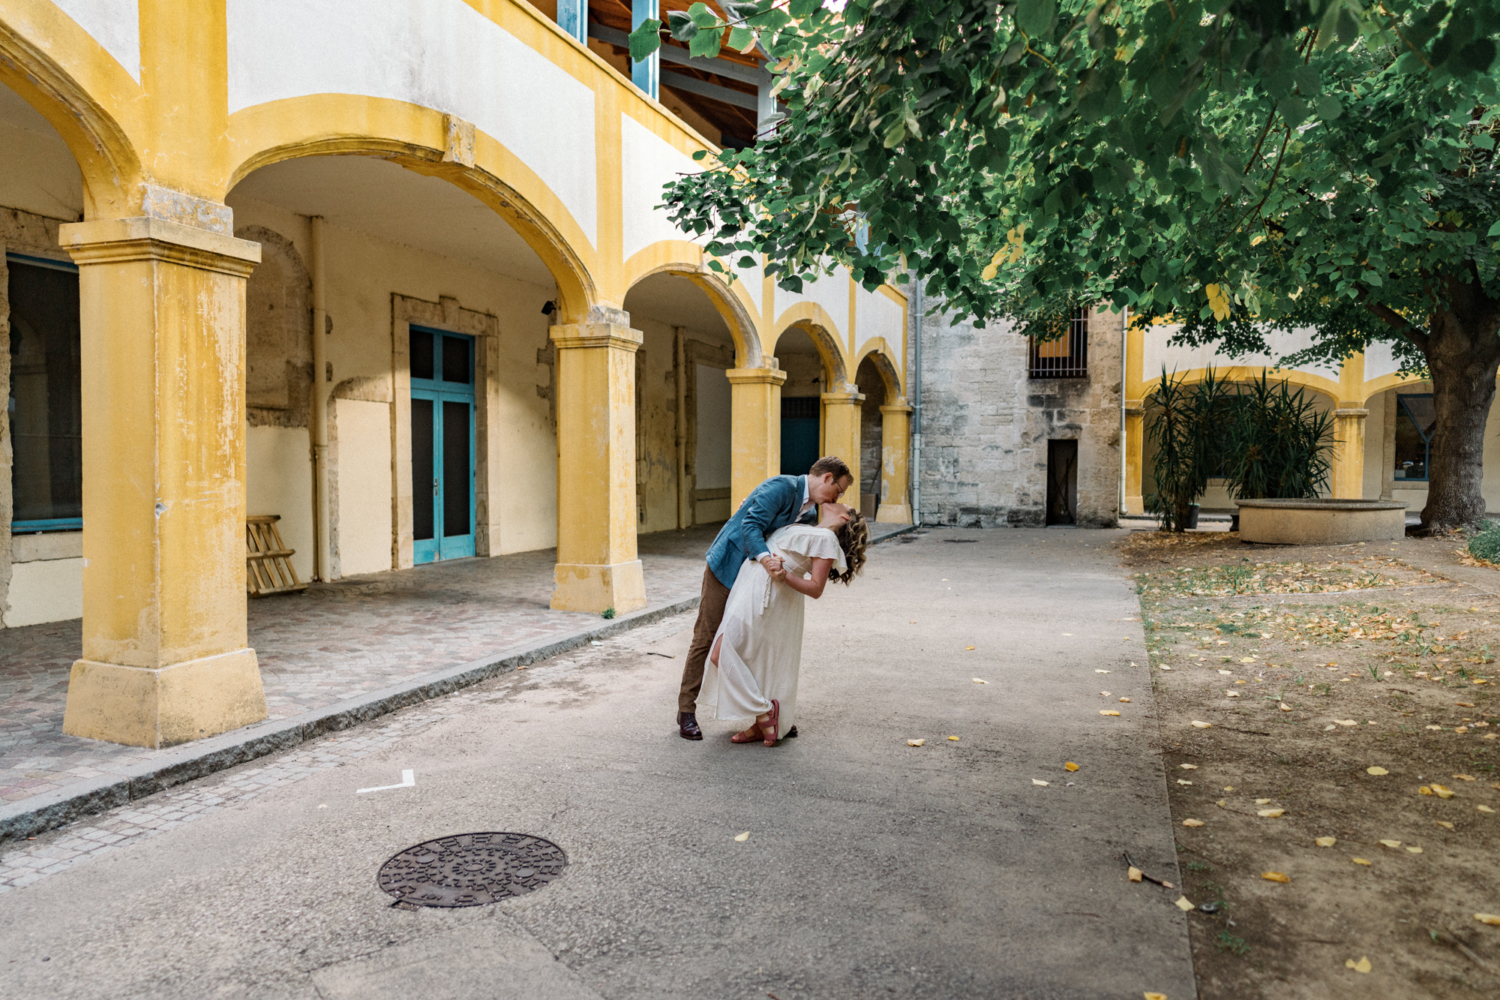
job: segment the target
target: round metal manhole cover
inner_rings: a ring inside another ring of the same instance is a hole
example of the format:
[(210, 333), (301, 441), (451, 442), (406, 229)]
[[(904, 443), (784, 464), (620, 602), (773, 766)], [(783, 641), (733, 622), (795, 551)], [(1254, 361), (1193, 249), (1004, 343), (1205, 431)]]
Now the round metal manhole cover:
[(568, 860), (560, 847), (540, 837), (508, 832), (483, 832), (451, 836), (413, 846), (393, 856), (380, 869), (377, 880), (381, 889), (406, 904), (434, 907), (462, 907), (484, 905), (539, 890), (560, 876)]

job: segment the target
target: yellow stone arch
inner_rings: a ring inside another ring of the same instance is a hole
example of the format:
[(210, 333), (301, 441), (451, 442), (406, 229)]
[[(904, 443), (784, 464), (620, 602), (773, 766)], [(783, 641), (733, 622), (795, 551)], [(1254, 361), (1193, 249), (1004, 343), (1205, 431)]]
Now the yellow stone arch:
[(887, 402), (893, 402), (905, 396), (898, 367), (894, 361), (892, 352), (884, 338), (877, 337), (866, 341), (861, 347), (851, 364), (851, 370), (857, 373), (862, 363), (868, 358), (883, 380)]
[(741, 280), (731, 285), (707, 266), (708, 257), (699, 245), (686, 241), (658, 241), (638, 252), (625, 262), (626, 292), (644, 279), (657, 274), (671, 274), (687, 278), (704, 292), (726, 323), (735, 347), (737, 368), (760, 368), (763, 356), (759, 328), (759, 312), (754, 306), (752, 293)]
[[(50, 2), (22, 0), (18, 15), (0, 20), (0, 82), (12, 89), (58, 131), (81, 170), (85, 218), (118, 218), (138, 213), (144, 196), (141, 156), (117, 113), (140, 101), (141, 87), (94, 39)], [(24, 36), (17, 25), (30, 29)]]
[(235, 184), (259, 168), (289, 159), (330, 155), (368, 155), (387, 159), (415, 172), (444, 179), (479, 199), (505, 220), (540, 258), (558, 284), (559, 322), (576, 323), (599, 317), (598, 255), (578, 221), (546, 183), (506, 147), (484, 132), (472, 131), (472, 147), (452, 142), (453, 120), (439, 111), (391, 99), (341, 94), (320, 94), (275, 101), (244, 109), (229, 116), (230, 167), (218, 186), (221, 199)]
[(792, 328), (801, 329), (810, 336), (822, 360), (828, 385), (832, 389), (841, 390), (848, 384), (850, 371), (845, 358), (841, 333), (831, 317), (822, 306), (810, 301), (801, 301), (788, 308), (775, 321), (775, 335), (765, 346), (766, 353), (775, 356), (776, 345), (784, 334)]

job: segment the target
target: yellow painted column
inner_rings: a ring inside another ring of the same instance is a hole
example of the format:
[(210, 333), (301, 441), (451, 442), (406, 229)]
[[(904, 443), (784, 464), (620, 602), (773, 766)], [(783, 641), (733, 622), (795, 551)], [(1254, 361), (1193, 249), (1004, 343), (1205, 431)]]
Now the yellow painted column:
[(1125, 399), (1125, 449), (1126, 465), (1125, 500), (1127, 513), (1144, 514), (1143, 485), (1144, 436), (1144, 343), (1147, 327), (1133, 320), (1127, 328), (1126, 346)]
[(1365, 362), (1364, 353), (1357, 353), (1345, 359), (1340, 372), (1339, 404), (1334, 411), (1334, 440), (1331, 477), (1332, 497), (1339, 499), (1360, 499), (1363, 495), (1363, 464), (1365, 445), (1365, 423), (1369, 410), (1365, 408), (1363, 395)]
[(642, 567), (637, 555), (636, 531), (635, 402), (635, 354), (642, 342), (642, 333), (621, 323), (587, 322), (554, 326), (550, 336), (556, 348), (558, 480), (558, 551), (552, 609), (599, 613), (612, 608), (620, 614), (646, 605)]
[(849, 468), (853, 477), (851, 486), (840, 498), (839, 502), (859, 508), (861, 435), (861, 405), (866, 397), (852, 387), (840, 391), (826, 392), (821, 395), (823, 455), (832, 455), (842, 458)]
[(731, 511), (737, 510), (746, 497), (764, 480), (778, 474), (780, 469), (780, 430), (781, 388), (787, 377), (787, 372), (772, 368), (745, 368), (726, 371), (732, 393)]
[(882, 421), (882, 466), (880, 478), (880, 500), (876, 520), (880, 522), (908, 524), (912, 522), (909, 473), (910, 459), (910, 418), (913, 408), (901, 397), (895, 404), (881, 405)]
[(67, 734), (149, 747), (169, 746), (264, 720), (268, 715), (255, 653), (248, 645), (246, 622), (245, 431), (245, 280), (261, 256), (258, 244), (158, 218), (130, 218), (63, 225), (60, 241), (80, 266), (83, 509), (88, 527), (84, 537), (82, 657), (72, 667), (63, 726)]

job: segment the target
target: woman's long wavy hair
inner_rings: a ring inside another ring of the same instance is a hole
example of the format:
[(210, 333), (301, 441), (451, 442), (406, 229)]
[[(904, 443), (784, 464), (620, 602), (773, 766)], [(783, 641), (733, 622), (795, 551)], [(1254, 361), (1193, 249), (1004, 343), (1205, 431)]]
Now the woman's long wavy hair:
[(829, 579), (848, 585), (861, 570), (866, 561), (866, 552), (869, 542), (869, 534), (866, 520), (861, 512), (851, 508), (849, 521), (835, 532), (837, 538), (846, 558), (847, 568), (841, 574), (836, 568), (830, 572)]

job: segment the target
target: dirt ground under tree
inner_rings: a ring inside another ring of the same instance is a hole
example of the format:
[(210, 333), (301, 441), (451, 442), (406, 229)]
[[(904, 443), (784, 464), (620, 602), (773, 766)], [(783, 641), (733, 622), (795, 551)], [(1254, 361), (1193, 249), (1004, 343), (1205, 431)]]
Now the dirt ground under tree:
[(1500, 989), (1500, 929), (1475, 917), (1500, 913), (1500, 773), (1500, 667), (1500, 569), (1479, 566), (1461, 554), (1462, 540), (1432, 539), (1326, 547), (1276, 547), (1242, 544), (1236, 534), (1137, 532), (1120, 544), (1121, 557), (1138, 584), (1175, 824), (1200, 995), (1206, 1000), (1275, 998), (1495, 996)]

